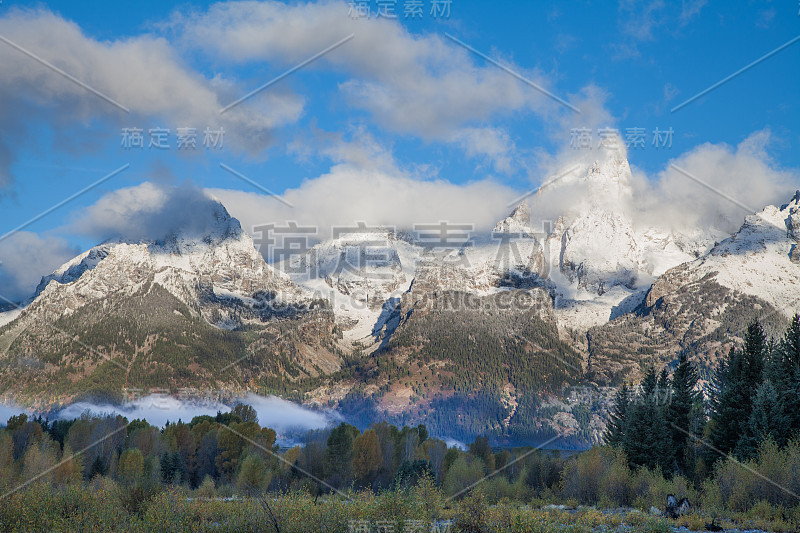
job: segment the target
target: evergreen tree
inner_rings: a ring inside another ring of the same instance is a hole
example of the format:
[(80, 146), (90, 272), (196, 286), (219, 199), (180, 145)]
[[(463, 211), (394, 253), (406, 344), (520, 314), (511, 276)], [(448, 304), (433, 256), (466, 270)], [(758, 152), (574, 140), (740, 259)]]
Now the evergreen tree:
[(608, 445), (616, 447), (623, 445), (627, 421), (627, 413), (630, 402), (630, 390), (624, 382), (617, 392), (615, 398), (614, 407), (609, 419), (603, 438), (604, 442)]
[(177, 451), (171, 455), (170, 460), (172, 475), (172, 479), (169, 481), (174, 484), (178, 485), (187, 479), (187, 469), (183, 459), (180, 453)]
[(671, 389), (671, 381), (668, 372), (667, 367), (664, 367), (659, 376), (657, 384), (656, 397), (657, 402), (662, 405), (666, 405), (670, 403)]
[(104, 476), (107, 470), (106, 466), (100, 454), (98, 454), (95, 458), (90, 467), (88, 474), (88, 478), (92, 479), (96, 476)]
[(171, 483), (173, 479), (174, 473), (173, 462), (172, 464), (171, 455), (165, 450), (160, 457), (160, 465), (162, 480), (165, 483)]
[(342, 423), (332, 430), (327, 441), (327, 447), (324, 453), (326, 468), (326, 472), (329, 477), (343, 484), (349, 481), (354, 451), (353, 445), (354, 441), (354, 433), (359, 433), (358, 429), (345, 423)]
[(755, 392), (763, 379), (763, 373), (767, 350), (767, 341), (766, 336), (760, 324), (756, 321), (749, 325), (744, 341), (743, 358), (743, 384), (747, 387), (750, 394), (748, 397), (748, 407), (751, 407)]
[(492, 454), (488, 436), (484, 435), (481, 435), (476, 437), (475, 441), (469, 446), (469, 453), (475, 457), (479, 458), (485, 463), (489, 462), (489, 458)]
[(403, 487), (412, 487), (416, 485), (420, 479), (427, 477), (432, 477), (431, 467), (427, 461), (423, 460), (415, 460), (413, 461), (404, 461), (399, 467), (394, 480), (394, 485), (396, 488)]
[(419, 438), (419, 442), (422, 443), (428, 439), (429, 437), (428, 431), (425, 425), (424, 424), (420, 424), (416, 427)]
[(730, 454), (736, 446), (742, 433), (742, 420), (747, 421), (749, 417), (749, 410), (746, 405), (743, 376), (743, 357), (741, 352), (732, 347), (726, 358), (718, 367), (716, 374), (711, 405), (712, 411), (707, 431), (709, 443), (711, 447), (704, 450), (707, 462), (711, 464), (721, 458), (720, 454)]
[(736, 450), (737, 457), (741, 460), (747, 460), (756, 456), (760, 443), (768, 438), (772, 438), (781, 433), (785, 425), (784, 414), (779, 402), (778, 393), (770, 381), (766, 381), (759, 386), (753, 404), (753, 408), (744, 432), (739, 440)]
[[(739, 351), (732, 348), (726, 360), (718, 371), (715, 395), (712, 402), (712, 412), (708, 430), (710, 444), (724, 455), (736, 451), (743, 436), (750, 431), (750, 418), (753, 411), (754, 399), (763, 381), (768, 349), (767, 339), (759, 323), (755, 321), (749, 325), (745, 335), (743, 349)], [(709, 463), (719, 459), (719, 452), (708, 452)], [(752, 444), (742, 442), (744, 451)]]
[(691, 435), (695, 434), (696, 426), (691, 418), (694, 407), (702, 398), (696, 390), (698, 378), (696, 371), (685, 353), (680, 356), (678, 364), (672, 379), (672, 394), (667, 413), (667, 419), (672, 437), (672, 446), (677, 466), (680, 473), (687, 473), (689, 465), (688, 453), (692, 443)]
[(650, 368), (642, 380), (641, 389), (633, 401), (629, 404), (626, 415), (628, 421), (623, 435), (623, 447), (632, 465), (643, 466), (653, 469), (659, 467), (666, 473), (671, 473), (673, 469), (674, 458), (671, 440), (671, 433), (667, 425), (665, 414), (666, 409), (660, 394), (655, 370)]
[(780, 403), (784, 413), (786, 424), (779, 443), (784, 444), (800, 432), (800, 316), (795, 315), (785, 333), (776, 351), (776, 357), (779, 362), (779, 375), (775, 381)]

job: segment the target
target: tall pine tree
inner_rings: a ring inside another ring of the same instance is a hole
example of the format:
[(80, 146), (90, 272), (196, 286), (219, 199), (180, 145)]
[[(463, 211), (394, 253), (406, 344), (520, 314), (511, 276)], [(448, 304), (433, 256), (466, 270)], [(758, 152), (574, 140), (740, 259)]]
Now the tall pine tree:
[(630, 388), (624, 383), (616, 393), (614, 407), (604, 434), (604, 442), (608, 445), (618, 447), (623, 445), (626, 428), (628, 422), (627, 415), (628, 409), (630, 402)]
[[(708, 429), (708, 436), (710, 444), (723, 454), (729, 454), (736, 450), (739, 441), (749, 426), (755, 395), (762, 382), (767, 346), (766, 337), (759, 323), (754, 321), (749, 327), (745, 335), (743, 350), (739, 351), (732, 348), (724, 363), (718, 369), (712, 405), (711, 418)], [(720, 458), (718, 451), (708, 451), (707, 457), (710, 464)]]
[(734, 449), (741, 435), (741, 420), (748, 418), (749, 412), (743, 409), (742, 363), (743, 359), (741, 352), (732, 347), (727, 356), (718, 366), (712, 391), (711, 408), (711, 415), (707, 430), (708, 434), (708, 440), (712, 448), (704, 449), (709, 465), (721, 458), (717, 451), (727, 455)]
[(756, 456), (760, 443), (769, 438), (777, 440), (777, 436), (781, 434), (785, 425), (784, 414), (780, 404), (777, 392), (770, 381), (764, 381), (759, 387), (753, 402), (753, 407), (746, 427), (737, 445), (735, 453), (740, 460), (747, 460)]
[(789, 439), (800, 433), (800, 316), (795, 315), (778, 347), (776, 356), (779, 363), (779, 371), (780, 375), (776, 381), (779, 400), (784, 412), (786, 426), (781, 439), (781, 444), (785, 444)]
[(655, 370), (651, 368), (643, 378), (640, 389), (634, 400), (629, 404), (626, 415), (627, 421), (623, 439), (623, 447), (632, 465), (643, 466), (653, 469), (659, 467), (666, 473), (672, 473), (673, 457), (671, 442), (671, 434), (668, 429), (665, 415), (666, 408), (659, 390), (659, 380), (656, 376)]
[(744, 385), (748, 387), (751, 394), (747, 397), (749, 406), (752, 406), (752, 401), (754, 398), (755, 392), (763, 379), (763, 372), (765, 364), (767, 348), (767, 341), (766, 336), (760, 324), (756, 321), (749, 325), (744, 341), (743, 356), (743, 375)]
[(667, 421), (670, 426), (673, 448), (678, 471), (683, 474), (687, 474), (691, 460), (688, 451), (694, 449), (692, 435), (696, 435), (697, 425), (692, 418), (692, 414), (695, 410), (696, 404), (702, 400), (701, 395), (696, 389), (698, 378), (696, 371), (685, 353), (680, 356), (678, 364), (672, 378), (672, 394), (667, 413)]

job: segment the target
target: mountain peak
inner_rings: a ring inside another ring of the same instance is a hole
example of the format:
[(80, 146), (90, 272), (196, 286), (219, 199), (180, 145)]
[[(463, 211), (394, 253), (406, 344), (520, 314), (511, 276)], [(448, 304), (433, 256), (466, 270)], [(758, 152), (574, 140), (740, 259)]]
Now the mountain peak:
[[(785, 224), (790, 237), (796, 240), (800, 240), (800, 190), (797, 190), (788, 204), (781, 206), (781, 215), (785, 216)], [(797, 252), (794, 252), (795, 248), (793, 251), (797, 258)]]
[(517, 207), (515, 207), (507, 217), (497, 223), (493, 231), (507, 233), (533, 233), (530, 224), (530, 212), (527, 200), (523, 200)]
[(794, 194), (794, 195), (788, 203), (781, 206), (781, 211), (786, 210), (787, 208), (800, 206), (800, 190), (797, 190)]
[[(228, 239), (240, 239), (244, 232), (239, 221), (231, 216), (222, 204), (214, 200), (210, 200), (207, 204), (198, 206), (197, 210), (184, 220), (180, 227), (172, 229), (161, 237), (150, 241), (157, 246), (169, 248), (174, 252), (180, 252), (187, 247), (191, 248), (202, 243), (208, 245), (217, 245)], [(146, 243), (149, 239), (143, 239)]]
[(628, 160), (618, 151), (610, 150), (606, 152), (606, 158), (595, 160), (586, 175), (586, 181), (592, 186), (599, 187), (607, 190), (616, 189), (616, 192), (622, 192), (630, 187), (630, 183), (632, 179), (632, 175)]
[(161, 267), (177, 261), (181, 267), (189, 270), (202, 269), (204, 262), (218, 255), (242, 252), (241, 257), (247, 257), (251, 264), (257, 264), (258, 254), (250, 237), (242, 230), (240, 222), (231, 216), (225, 207), (216, 200), (205, 198), (200, 201), (189, 202), (173, 215), (163, 208), (161, 216), (154, 217), (153, 221), (134, 228), (128, 234), (109, 239), (72, 259), (48, 275), (43, 276), (33, 295), (35, 300), (53, 280), (62, 285), (75, 282), (113, 255), (115, 261), (131, 262), (154, 261)]

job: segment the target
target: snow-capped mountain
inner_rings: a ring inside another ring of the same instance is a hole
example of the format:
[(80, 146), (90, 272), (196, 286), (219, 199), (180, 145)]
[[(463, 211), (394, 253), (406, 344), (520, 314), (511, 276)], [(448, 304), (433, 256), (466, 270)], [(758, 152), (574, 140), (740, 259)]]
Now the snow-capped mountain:
[(746, 216), (743, 224), (738, 231), (712, 248), (708, 254), (671, 270), (654, 283), (646, 302), (651, 305), (675, 289), (676, 282), (687, 284), (704, 280), (712, 280), (727, 289), (758, 298), (772, 305), (785, 317), (789, 318), (800, 309), (800, 253), (797, 248), (800, 243), (800, 190), (790, 202), (780, 207), (768, 206), (758, 213)]
[(309, 291), (328, 298), (337, 316), (337, 321), (347, 340), (368, 346), (384, 339), (401, 299), (419, 299), (429, 292), (452, 290), (487, 295), (525, 283), (541, 285), (546, 281), (546, 266), (541, 242), (530, 227), (530, 217), (527, 203), (521, 203), (487, 235), (461, 229), (456, 232), (462, 240), (446, 243), (420, 239), (418, 235), (396, 231), (392, 228), (381, 229), (362, 227), (316, 245), (302, 257), (296, 259), (296, 264), (311, 267), (298, 270), (287, 261), (275, 265), (278, 269), (288, 273), (294, 281)]
[(0, 330), (0, 390), (33, 405), (47, 406), (89, 394), (118, 401), (126, 389), (177, 388), (235, 391), (267, 372), (311, 376), (337, 371), (342, 363), (340, 355), (332, 352), (333, 318), (327, 305), (266, 263), (251, 239), (220, 204), (209, 199), (205, 226), (190, 232), (174, 232), (157, 239), (137, 241), (113, 240), (102, 244), (73, 259), (42, 280), (34, 298)]
[(699, 258), (676, 266), (657, 278), (637, 309), (608, 323), (589, 330), (590, 357), (595, 363), (594, 374), (598, 380), (605, 381), (638, 372), (641, 365), (641, 353), (647, 353), (654, 361), (671, 362), (681, 351), (697, 357), (701, 366), (711, 366), (718, 357), (727, 353), (730, 343), (741, 337), (749, 322), (757, 317), (771, 334), (780, 334), (790, 316), (800, 311), (800, 261), (797, 250), (800, 222), (800, 191), (788, 203), (780, 207), (768, 206), (757, 214), (747, 215), (740, 229)]
[[(720, 282), (752, 295), (763, 290), (748, 277), (766, 275), (770, 270), (748, 262), (721, 245), (708, 252), (724, 235), (713, 229), (688, 233), (668, 227), (646, 226), (637, 215), (630, 167), (621, 150), (607, 148), (598, 152), (598, 159), (583, 166), (549, 187), (582, 192), (553, 225), (532, 223), (528, 201), (523, 201), (488, 232), (467, 230), (461, 243), (443, 245), (427, 242), (411, 232), (360, 225), (320, 243), (300, 258), (300, 269), (290, 260), (272, 265), (266, 264), (236, 220), (218, 203), (210, 202), (208, 227), (194, 235), (175, 233), (147, 242), (110, 241), (90, 249), (42, 279), (28, 312), (44, 306), (57, 316), (71, 312), (88, 302), (112, 293), (132, 294), (151, 281), (165, 288), (208, 322), (229, 329), (308, 305), (313, 300), (328, 300), (347, 344), (357, 343), (362, 347), (375, 346), (387, 336), (388, 323), (401, 301), (417, 302), (430, 292), (459, 291), (485, 296), (509, 290), (539, 288), (550, 294), (559, 326), (582, 332), (633, 310), (642, 302), (654, 281), (670, 269), (695, 262), (717, 272)], [(779, 210), (766, 210), (744, 226), (735, 242), (743, 240), (748, 227), (781, 224)], [(753, 272), (728, 273), (748, 268)]]
[(277, 270), (282, 272), (313, 297), (327, 300), (335, 313), (337, 327), (343, 334), (346, 349), (355, 345), (369, 347), (375, 343), (384, 327), (388, 309), (392, 306), (393, 299), (407, 291), (414, 278), (421, 253), (408, 235), (396, 232), (394, 228), (368, 227), (362, 223), (348, 230), (343, 230), (334, 238), (319, 243), (298, 257), (290, 257), (274, 265)]
[(113, 295), (131, 295), (150, 285), (160, 285), (199, 316), (218, 327), (229, 328), (308, 304), (310, 296), (281, 273), (265, 263), (254, 247), (252, 239), (242, 230), (238, 221), (232, 218), (221, 204), (209, 202), (208, 224), (204, 231), (191, 235), (171, 233), (160, 239), (140, 242), (110, 241), (97, 246), (68, 262), (51, 274), (43, 278), (26, 313), (46, 313), (50, 317), (73, 313), (87, 303)]
[[(206, 226), (151, 239), (107, 241), (85, 252), (45, 277), (24, 309), (0, 315), (0, 390), (45, 406), (71, 400), (88, 391), (114, 396), (127, 387), (164, 386), (242, 391), (266, 382), (318, 406), (348, 405), (433, 424), (443, 412), (466, 424), (524, 439), (531, 427), (567, 432), (578, 425), (566, 403), (552, 399), (570, 386), (584, 382), (598, 384), (596, 401), (605, 402), (618, 380), (632, 378), (646, 362), (670, 363), (681, 350), (708, 362), (727, 349), (731, 337), (756, 315), (783, 319), (800, 308), (800, 192), (781, 208), (770, 206), (747, 218), (735, 235), (722, 237), (715, 230), (689, 232), (644, 224), (636, 212), (630, 167), (620, 154), (609, 153), (554, 186), (584, 190), (550, 228), (524, 201), (488, 231), (463, 226), (438, 241), (436, 228), (414, 232), (358, 225), (284, 262), (267, 264), (239, 223), (219, 203), (209, 200)], [(469, 412), (471, 394), (486, 391), (479, 404), (499, 417), (485, 421), (485, 411)], [(538, 394), (561, 409), (556, 415), (538, 415)], [(593, 414), (590, 425), (579, 430), (596, 436), (603, 422)], [(349, 357), (358, 362), (341, 372)]]
[(490, 231), (455, 230), (464, 240), (442, 246), (420, 238), (419, 234), (364, 227), (318, 244), (298, 262), (310, 267), (297, 272), (287, 261), (275, 266), (304, 288), (331, 300), (346, 339), (370, 346), (385, 339), (387, 323), (400, 301), (416, 302), (432, 291), (460, 291), (484, 296), (513, 289), (539, 287), (550, 293), (560, 326), (583, 332), (630, 310), (640, 303), (655, 278), (675, 266), (698, 258), (726, 235), (716, 230), (681, 232), (668, 227), (650, 227), (637, 220), (630, 165), (620, 150), (604, 149), (598, 153), (598, 160), (577, 169), (561, 181), (550, 186), (551, 190), (563, 187), (577, 193), (575, 203), (552, 224), (539, 221), (532, 225), (529, 203), (524, 200)]
[(551, 265), (550, 278), (557, 288), (556, 305), (560, 323), (582, 332), (591, 326), (604, 323), (629, 307), (630, 303), (643, 296), (653, 280), (670, 268), (694, 259), (707, 251), (722, 234), (712, 228), (704, 232), (682, 233), (671, 228), (646, 226), (636, 219), (638, 209), (633, 193), (631, 169), (620, 150), (608, 149), (591, 165), (579, 169), (554, 187), (570, 187), (582, 193), (568, 211), (558, 218), (545, 243), (547, 257)]

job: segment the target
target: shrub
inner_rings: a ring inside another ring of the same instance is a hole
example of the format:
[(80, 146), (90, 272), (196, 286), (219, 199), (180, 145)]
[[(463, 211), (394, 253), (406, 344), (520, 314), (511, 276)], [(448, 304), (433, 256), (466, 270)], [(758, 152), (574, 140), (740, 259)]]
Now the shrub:
[[(595, 505), (603, 498), (603, 503), (607, 505), (628, 505), (630, 498), (630, 472), (627, 465), (627, 459), (621, 450), (608, 447), (595, 447), (586, 452), (579, 455), (573, 460), (567, 463), (562, 473), (561, 487), (563, 495), (568, 498), (573, 498), (582, 504)], [(605, 490), (611, 491), (606, 495)]]
[(460, 493), (468, 487), (479, 481), (485, 476), (483, 464), (480, 460), (469, 458), (465, 456), (460, 456), (453, 464), (446, 473), (443, 485), (446, 494), (450, 496), (454, 496)]
[(455, 518), (455, 523), (457, 531), (465, 533), (483, 533), (488, 530), (487, 519), (486, 520), (487, 503), (485, 497), (481, 491), (473, 491), (460, 502)]
[(675, 495), (678, 499), (687, 498), (692, 505), (697, 505), (697, 493), (686, 478), (680, 476), (676, 476), (669, 480), (665, 479), (660, 470), (653, 471), (643, 468), (636, 470), (633, 482), (634, 500), (634, 506), (646, 512), (652, 507), (663, 509), (669, 494)]
[(207, 498), (211, 498), (216, 497), (217, 493), (214, 480), (210, 475), (206, 475), (203, 481), (196, 491), (198, 497)]

